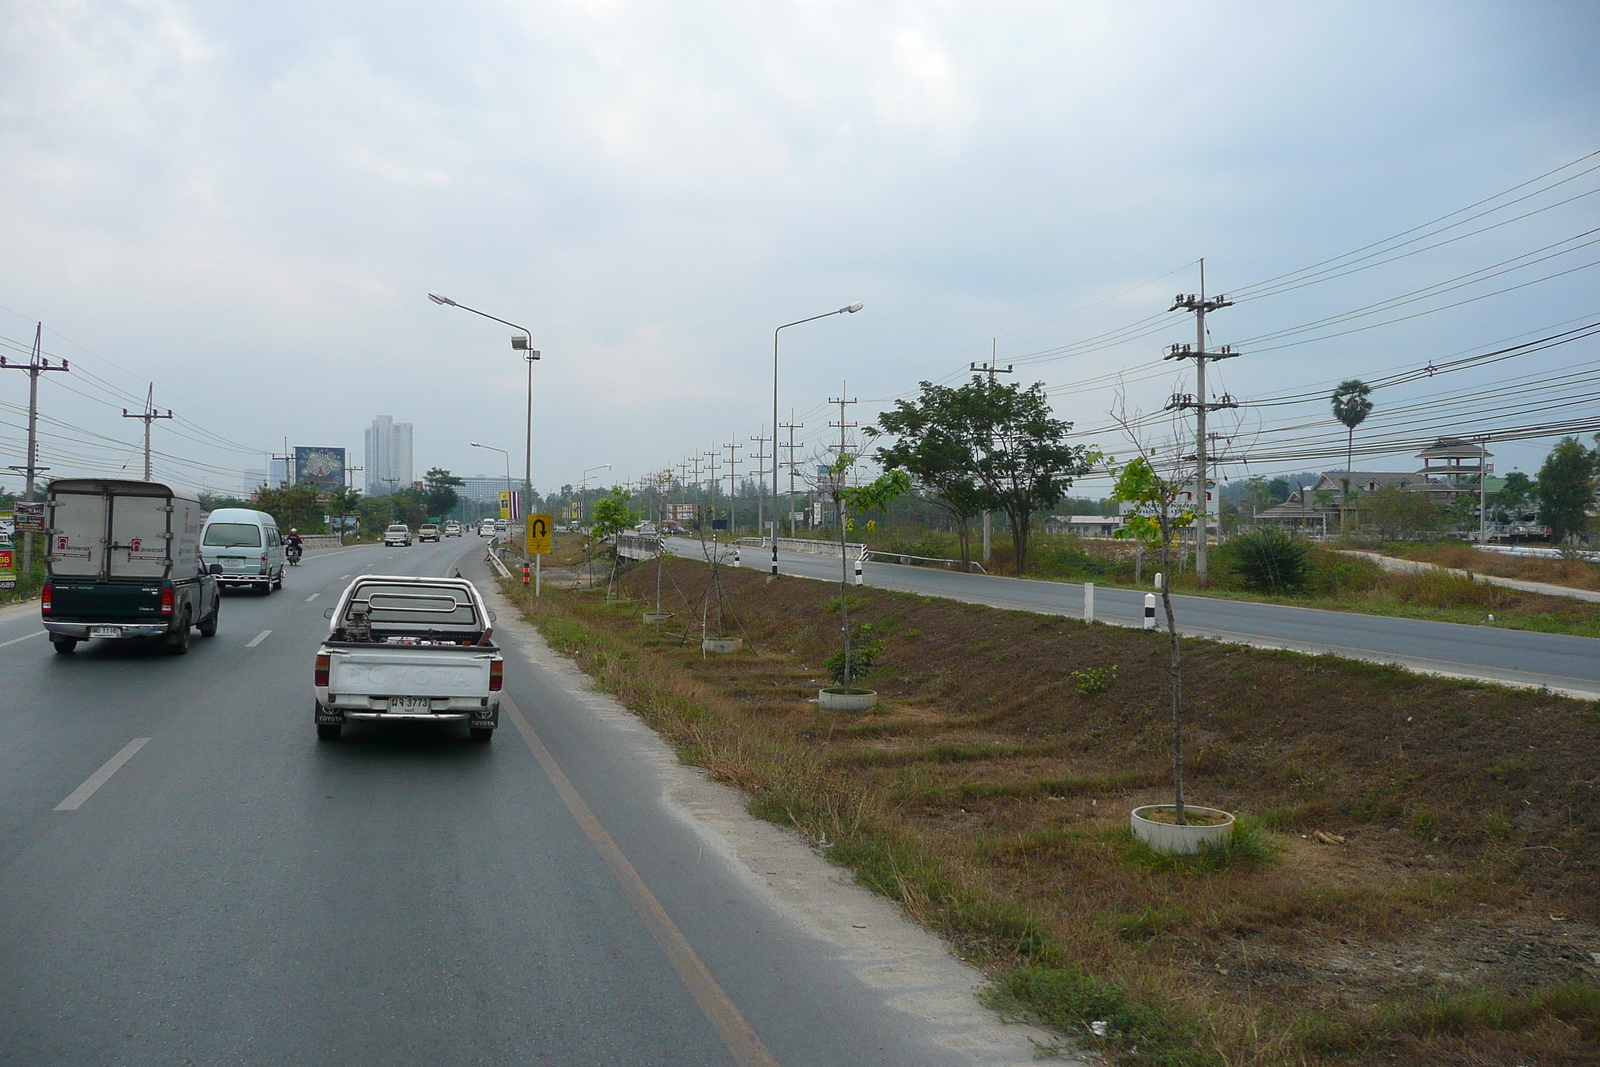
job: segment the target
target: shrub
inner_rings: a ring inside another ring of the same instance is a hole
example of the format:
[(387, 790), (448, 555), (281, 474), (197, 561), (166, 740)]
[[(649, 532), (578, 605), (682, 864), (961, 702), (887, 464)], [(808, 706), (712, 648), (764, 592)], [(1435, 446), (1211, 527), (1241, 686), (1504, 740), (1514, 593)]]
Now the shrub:
[(1102, 667), (1088, 667), (1072, 671), (1071, 675), (1079, 692), (1085, 695), (1095, 695), (1106, 691), (1115, 681), (1118, 667), (1114, 664)]
[(1313, 595), (1334, 597), (1361, 593), (1381, 583), (1384, 573), (1378, 565), (1371, 560), (1314, 546), (1308, 556), (1307, 588)]
[(846, 670), (845, 654), (842, 648), (824, 661), (824, 665), (836, 684), (847, 689), (852, 687), (855, 681), (867, 674), (874, 666), (876, 656), (882, 651), (882, 643), (873, 639), (874, 629), (871, 624), (863, 624), (851, 633), (848, 677)]
[(1303, 541), (1291, 538), (1276, 529), (1260, 528), (1226, 542), (1224, 548), (1229, 568), (1245, 586), (1258, 591), (1281, 594), (1299, 592), (1307, 585), (1309, 546)]

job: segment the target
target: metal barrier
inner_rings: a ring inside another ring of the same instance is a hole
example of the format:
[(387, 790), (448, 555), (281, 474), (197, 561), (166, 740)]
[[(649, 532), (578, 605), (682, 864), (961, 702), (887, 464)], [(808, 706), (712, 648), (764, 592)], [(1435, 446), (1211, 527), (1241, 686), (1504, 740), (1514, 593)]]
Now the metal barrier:
[[(776, 542), (781, 550), (799, 553), (832, 556), (840, 554), (839, 542), (824, 541), (818, 539), (780, 538)], [(735, 544), (763, 548), (770, 550), (773, 542), (771, 538), (748, 537), (736, 539)], [(845, 543), (846, 557), (854, 559), (865, 559), (868, 549), (864, 543)]]
[(625, 532), (617, 535), (616, 550), (619, 558), (633, 560), (647, 560), (657, 558), (663, 551), (661, 535)]
[(308, 551), (341, 547), (342, 542), (341, 536), (335, 534), (319, 535), (313, 534), (311, 535), (302, 535), (303, 548)]
[[(953, 567), (963, 567), (962, 561), (935, 557), (923, 557), (905, 553), (877, 550), (865, 550), (860, 558), (871, 561), (911, 565), (911, 561), (922, 563), (935, 563)], [(969, 561), (965, 566), (968, 572), (987, 573), (981, 564), (975, 561)]]

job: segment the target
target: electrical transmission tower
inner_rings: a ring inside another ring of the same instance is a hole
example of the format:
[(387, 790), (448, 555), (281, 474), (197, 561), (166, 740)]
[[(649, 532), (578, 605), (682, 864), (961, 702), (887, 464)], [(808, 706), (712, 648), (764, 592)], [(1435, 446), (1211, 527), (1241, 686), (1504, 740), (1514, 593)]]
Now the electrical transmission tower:
[(1204, 259), (1200, 263), (1200, 294), (1177, 294), (1169, 311), (1180, 310), (1193, 312), (1196, 317), (1196, 344), (1172, 344), (1165, 352), (1164, 359), (1194, 359), (1196, 367), (1196, 394), (1174, 394), (1167, 406), (1168, 410), (1194, 410), (1196, 414), (1196, 485), (1194, 495), (1199, 517), (1196, 539), (1196, 576), (1202, 587), (1208, 583), (1207, 555), (1209, 503), (1206, 420), (1209, 411), (1237, 407), (1237, 401), (1226, 393), (1214, 399), (1206, 392), (1206, 363), (1237, 356), (1231, 345), (1212, 352), (1206, 350), (1205, 314), (1234, 304), (1223, 295), (1208, 299), (1205, 294)]
[(124, 407), (123, 418), (141, 419), (144, 423), (144, 480), (148, 482), (152, 478), (151, 425), (154, 420), (175, 418), (170, 409), (164, 414), (158, 412), (153, 406), (153, 383), (151, 382), (144, 411), (140, 413), (131, 413)]

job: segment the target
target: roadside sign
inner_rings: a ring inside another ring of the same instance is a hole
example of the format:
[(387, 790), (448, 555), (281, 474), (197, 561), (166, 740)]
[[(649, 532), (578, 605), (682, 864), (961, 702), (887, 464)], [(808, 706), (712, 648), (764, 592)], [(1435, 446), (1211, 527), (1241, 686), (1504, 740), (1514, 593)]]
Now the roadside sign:
[(16, 585), (16, 579), (14, 559), (14, 550), (10, 547), (0, 547), (0, 589), (14, 589)]
[(45, 502), (31, 502), (19, 501), (14, 504), (15, 512), (15, 529), (20, 532), (42, 532), (45, 528)]
[(526, 550), (529, 555), (540, 555), (552, 553), (552, 535), (553, 517), (548, 514), (528, 515), (526, 526)]
[(499, 519), (508, 521), (512, 517), (511, 493), (508, 491), (501, 491), (499, 494)]

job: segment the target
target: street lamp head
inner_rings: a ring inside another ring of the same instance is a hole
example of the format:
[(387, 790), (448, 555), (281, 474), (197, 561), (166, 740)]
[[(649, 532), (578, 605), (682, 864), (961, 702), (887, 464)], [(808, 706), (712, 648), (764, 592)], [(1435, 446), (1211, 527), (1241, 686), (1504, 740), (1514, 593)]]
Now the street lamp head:
[(864, 304), (860, 302), (857, 302), (841, 310), (847, 313), (856, 313), (863, 309)]
[(470, 442), (471, 447), (484, 447), (483, 445), (477, 442)]
[(456, 306), (456, 302), (449, 298), (430, 292), (428, 295), (430, 300), (435, 303), (441, 305)]
[(531, 351), (531, 338), (521, 334), (515, 334), (511, 340), (511, 345), (514, 351)]

